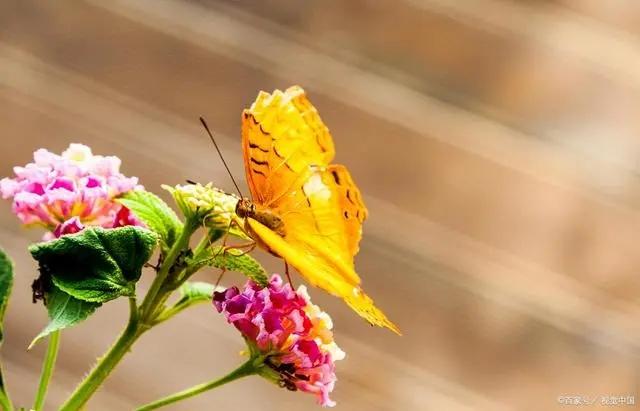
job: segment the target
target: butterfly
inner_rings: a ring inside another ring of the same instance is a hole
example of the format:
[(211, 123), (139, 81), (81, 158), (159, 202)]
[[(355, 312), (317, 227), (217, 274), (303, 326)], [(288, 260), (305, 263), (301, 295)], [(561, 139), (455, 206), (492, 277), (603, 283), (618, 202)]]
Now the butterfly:
[(399, 330), (362, 290), (360, 278), (354, 269), (354, 256), (358, 253), (363, 223), (368, 214), (359, 190), (345, 166), (331, 164), (335, 154), (333, 141), (328, 129), (300, 86), (293, 86), (284, 91), (276, 90), (272, 93), (260, 92), (252, 106), (242, 112), (242, 146), (246, 177), (252, 199), (243, 198), (237, 203), (236, 214), (247, 233), (259, 246), (293, 266), (309, 283), (343, 299), (352, 309), (371, 324), (387, 328), (399, 334)]

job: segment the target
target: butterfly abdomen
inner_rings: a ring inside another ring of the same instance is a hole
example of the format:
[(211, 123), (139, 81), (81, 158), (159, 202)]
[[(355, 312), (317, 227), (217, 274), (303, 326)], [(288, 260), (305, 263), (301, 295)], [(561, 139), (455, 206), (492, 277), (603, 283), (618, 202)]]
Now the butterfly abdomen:
[(250, 217), (261, 223), (282, 237), (286, 236), (286, 232), (284, 223), (280, 217), (273, 213), (268, 211), (258, 211)]

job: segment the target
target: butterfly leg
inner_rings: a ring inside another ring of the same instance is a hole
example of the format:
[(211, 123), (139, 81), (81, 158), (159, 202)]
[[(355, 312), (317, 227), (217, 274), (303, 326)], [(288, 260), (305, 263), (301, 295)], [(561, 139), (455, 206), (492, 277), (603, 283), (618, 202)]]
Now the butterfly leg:
[(294, 286), (291, 279), (289, 271), (289, 266), (285, 259), (284, 261), (285, 267), (285, 273), (289, 283), (292, 288), (294, 288)]
[(249, 253), (255, 249), (257, 245), (256, 241), (252, 241), (244, 244), (232, 245), (227, 245), (223, 246), (224, 250), (223, 252), (226, 253), (228, 250), (233, 249), (242, 249), (246, 248), (246, 250), (238, 254), (234, 254), (234, 256), (242, 256)]
[(245, 232), (245, 230), (234, 220), (230, 220), (229, 225), (222, 239), (222, 245), (219, 250), (216, 254), (215, 257), (216, 257), (227, 252), (228, 249), (233, 248), (240, 248), (237, 246), (227, 246), (227, 242), (231, 228), (236, 227), (242, 231)]
[(222, 268), (216, 281), (215, 286), (214, 288), (217, 289), (223, 277), (226, 272), (226, 268)]
[(227, 229), (222, 239), (222, 245), (214, 257), (218, 257), (220, 254), (226, 255), (230, 249), (240, 249), (247, 248), (247, 250), (239, 254), (235, 254), (235, 256), (241, 256), (246, 254), (252, 251), (256, 248), (257, 244), (256, 242), (252, 240), (244, 244), (234, 245), (228, 245), (227, 242), (231, 228), (235, 227), (242, 231), (249, 237), (249, 235), (243, 227), (235, 220), (231, 220)]
[[(231, 220), (227, 229), (222, 239), (222, 246), (219, 251), (218, 251), (214, 257), (218, 256), (226, 251), (226, 243), (228, 239), (229, 233), (235, 221)], [(213, 244), (209, 244), (210, 246)]]

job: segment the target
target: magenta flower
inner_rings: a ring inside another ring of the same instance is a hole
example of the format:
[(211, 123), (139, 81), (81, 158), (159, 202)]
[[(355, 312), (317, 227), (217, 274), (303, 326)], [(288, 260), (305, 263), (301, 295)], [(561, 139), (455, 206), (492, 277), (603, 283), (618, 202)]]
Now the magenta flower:
[(291, 390), (299, 390), (315, 394), (320, 405), (333, 407), (336, 403), (329, 398), (336, 381), (334, 361), (343, 359), (345, 355), (333, 341), (332, 325), (331, 318), (311, 302), (305, 287), (301, 285), (295, 292), (288, 283), (284, 285), (280, 276), (273, 274), (267, 287), (263, 288), (250, 280), (241, 292), (237, 287), (232, 287), (222, 292), (215, 292), (213, 302), (218, 312), (224, 312), (228, 322), (233, 324), (242, 334), (252, 351), (256, 351), (265, 357), (264, 363), (276, 376), (278, 384)]
[(34, 162), (22, 167), (14, 167), (15, 178), (0, 179), (0, 192), (5, 199), (13, 198), (13, 211), (25, 225), (41, 225), (49, 231), (45, 238), (55, 237), (80, 231), (87, 225), (96, 225), (108, 228), (141, 224), (129, 212), (126, 208), (114, 201), (114, 198), (131, 190), (142, 188), (135, 177), (127, 177), (119, 172), (121, 161), (117, 157), (93, 155), (89, 147), (79, 144), (72, 144), (60, 156), (43, 149), (37, 150), (34, 154)]

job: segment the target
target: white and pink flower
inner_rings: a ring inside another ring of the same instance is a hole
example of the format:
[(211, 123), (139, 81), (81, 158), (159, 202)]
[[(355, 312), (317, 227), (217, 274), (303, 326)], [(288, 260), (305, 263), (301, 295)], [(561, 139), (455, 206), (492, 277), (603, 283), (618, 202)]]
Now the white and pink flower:
[(132, 216), (126, 208), (114, 201), (116, 197), (134, 189), (142, 189), (136, 177), (127, 177), (119, 172), (121, 161), (118, 157), (94, 155), (89, 147), (81, 144), (72, 144), (60, 155), (41, 149), (34, 152), (34, 162), (22, 167), (14, 167), (15, 177), (0, 179), (0, 193), (4, 199), (13, 198), (13, 211), (25, 225), (41, 225), (50, 232), (44, 237), (49, 238), (77, 232), (89, 224), (110, 228), (125, 225), (140, 225), (139, 221)]

